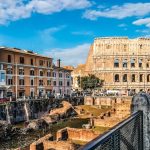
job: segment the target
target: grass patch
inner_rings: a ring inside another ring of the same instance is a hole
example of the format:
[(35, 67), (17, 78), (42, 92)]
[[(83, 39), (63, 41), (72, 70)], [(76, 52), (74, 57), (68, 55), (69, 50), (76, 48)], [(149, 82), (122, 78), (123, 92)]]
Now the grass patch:
[(85, 116), (87, 114), (93, 114), (94, 117), (96, 117), (100, 115), (102, 114), (100, 113), (104, 113), (112, 109), (111, 108), (111, 107), (102, 106), (102, 108), (99, 108), (95, 106), (83, 105), (78, 106), (76, 107), (81, 110), (82, 109), (83, 109), (85, 113), (84, 112)]
[(102, 134), (110, 129), (109, 127), (96, 126), (92, 128), (92, 130), (100, 133), (101, 134)]
[(66, 127), (77, 128), (82, 128), (83, 123), (84, 124), (86, 124), (90, 121), (87, 119), (75, 118), (73, 119), (69, 119), (65, 121), (59, 121), (58, 123), (51, 125), (50, 129), (51, 133), (55, 136), (53, 137), (56, 137), (56, 132), (61, 129)]

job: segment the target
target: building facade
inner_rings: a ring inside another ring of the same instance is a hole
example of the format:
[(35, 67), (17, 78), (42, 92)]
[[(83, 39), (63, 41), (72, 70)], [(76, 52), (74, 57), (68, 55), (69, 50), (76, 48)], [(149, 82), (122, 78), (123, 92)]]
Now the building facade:
[[(52, 58), (47, 57), (39, 55), (31, 51), (16, 49), (18, 48), (13, 48), (1, 47), (0, 50), (0, 79), (1, 97), (8, 96), (18, 97), (27, 96), (33, 97), (36, 96), (43, 96), (47, 95), (48, 96), (52, 91), (52, 84), (51, 86), (52, 80)], [(2, 89), (9, 87), (6, 94), (2, 96), (2, 91), (4, 92)]]
[(3, 65), (0, 65), (0, 98), (3, 98), (6, 94), (6, 92), (8, 88), (8, 86), (6, 86), (6, 71), (3, 69)]
[(85, 64), (80, 64), (75, 68), (74, 68), (71, 74), (71, 75), (73, 79), (72, 85), (74, 90), (76, 89), (80, 89), (79, 85), (78, 84), (78, 77), (80, 77), (80, 78), (84, 76)]
[(57, 96), (58, 95), (64, 96), (65, 95), (69, 95), (71, 94), (72, 84), (71, 72), (72, 70), (64, 68), (60, 66), (60, 60), (57, 60), (57, 65), (54, 65), (53, 68), (53, 94)]
[(85, 71), (83, 71), (87, 74), (94, 74), (101, 79), (104, 80), (104, 89), (116, 89), (120, 90), (131, 91), (132, 90), (137, 92), (141, 90), (145, 91), (149, 91), (150, 89), (150, 38), (142, 38), (130, 39), (127, 37), (105, 37), (103, 38), (96, 38), (90, 49), (88, 57), (85, 66)]

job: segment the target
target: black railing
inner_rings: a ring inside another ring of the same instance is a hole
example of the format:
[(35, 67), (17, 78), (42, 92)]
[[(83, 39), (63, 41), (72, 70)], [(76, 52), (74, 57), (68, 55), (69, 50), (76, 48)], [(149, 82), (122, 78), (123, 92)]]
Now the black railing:
[(106, 133), (103, 133), (105, 134), (99, 136), (82, 147), (81, 146), (80, 150), (143, 150), (143, 112), (141, 111), (139, 111), (133, 114), (125, 120), (118, 124)]

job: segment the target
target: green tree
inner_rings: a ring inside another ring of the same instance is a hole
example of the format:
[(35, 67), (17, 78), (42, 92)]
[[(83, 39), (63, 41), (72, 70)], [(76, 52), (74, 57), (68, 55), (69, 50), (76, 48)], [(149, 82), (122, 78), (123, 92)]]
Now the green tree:
[(89, 76), (85, 76), (81, 77), (79, 75), (77, 79), (78, 83), (78, 86), (82, 89), (86, 90), (87, 89), (93, 89), (97, 87), (102, 87), (103, 83), (103, 80), (100, 80), (99, 78), (92, 74), (87, 75)]

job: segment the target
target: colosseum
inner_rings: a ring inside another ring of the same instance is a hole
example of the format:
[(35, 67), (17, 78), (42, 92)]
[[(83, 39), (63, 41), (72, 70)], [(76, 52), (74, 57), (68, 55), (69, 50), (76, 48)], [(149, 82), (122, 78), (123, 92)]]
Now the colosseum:
[[(88, 56), (84, 67), (84, 71), (81, 72), (80, 75), (81, 76), (89, 74), (94, 74), (101, 79), (104, 80), (104, 84), (103, 88), (106, 89), (115, 89), (127, 91), (131, 91), (131, 90), (136, 92), (141, 91), (149, 91), (150, 89), (150, 71), (149, 73), (150, 67), (150, 38), (142, 38), (130, 39), (127, 37), (102, 37), (98, 38), (95, 38), (93, 43), (90, 48)], [(73, 71), (73, 75), (75, 78), (75, 73)]]

